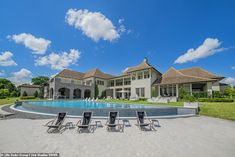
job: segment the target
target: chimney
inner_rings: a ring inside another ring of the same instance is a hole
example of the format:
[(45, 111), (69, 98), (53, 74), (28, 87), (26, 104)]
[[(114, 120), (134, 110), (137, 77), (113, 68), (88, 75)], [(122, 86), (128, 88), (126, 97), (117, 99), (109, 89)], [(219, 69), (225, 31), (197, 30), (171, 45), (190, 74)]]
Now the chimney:
[(148, 63), (148, 60), (146, 56), (143, 61), (143, 62)]

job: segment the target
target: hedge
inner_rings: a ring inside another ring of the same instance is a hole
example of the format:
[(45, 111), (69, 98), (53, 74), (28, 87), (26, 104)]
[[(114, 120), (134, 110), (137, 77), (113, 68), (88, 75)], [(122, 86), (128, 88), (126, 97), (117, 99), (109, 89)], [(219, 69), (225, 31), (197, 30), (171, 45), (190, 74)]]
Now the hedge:
[(24, 99), (35, 99), (35, 97), (33, 96), (22, 96), (19, 98)]
[(198, 101), (201, 102), (232, 102), (235, 100), (228, 98), (198, 98)]

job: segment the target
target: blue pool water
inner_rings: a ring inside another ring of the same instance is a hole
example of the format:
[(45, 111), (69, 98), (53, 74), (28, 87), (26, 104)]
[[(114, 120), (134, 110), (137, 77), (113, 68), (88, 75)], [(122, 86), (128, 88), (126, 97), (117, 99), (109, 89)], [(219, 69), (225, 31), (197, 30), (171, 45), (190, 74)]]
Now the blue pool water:
[(108, 103), (102, 102), (86, 101), (78, 100), (73, 100), (69, 101), (46, 101), (30, 102), (26, 102), (28, 103), (35, 106), (55, 107), (62, 108), (77, 108), (90, 109), (94, 109), (111, 108), (117, 108), (126, 109), (128, 108), (133, 109), (150, 108), (150, 107), (153, 108), (153, 106), (150, 106), (135, 104), (130, 105), (126, 104)]

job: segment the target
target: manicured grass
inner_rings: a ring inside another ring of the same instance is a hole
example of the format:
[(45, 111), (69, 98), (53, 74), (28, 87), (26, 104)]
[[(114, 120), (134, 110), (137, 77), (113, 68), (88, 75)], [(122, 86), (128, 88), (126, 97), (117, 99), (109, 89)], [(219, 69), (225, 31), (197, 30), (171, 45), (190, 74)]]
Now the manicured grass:
[(214, 117), (225, 119), (231, 120), (235, 121), (235, 102), (230, 103), (222, 102), (224, 103), (216, 102), (212, 102), (214, 103), (208, 102), (204, 102), (201, 104), (205, 104), (199, 108), (201, 109), (200, 114), (202, 115)]
[(13, 103), (17, 100), (15, 99), (19, 99), (17, 98), (7, 98), (5, 99), (0, 99), (0, 105), (3, 105)]
[(32, 99), (22, 100), (18, 97), (16, 98), (12, 98), (0, 99), (0, 105), (9, 104), (11, 104), (15, 102), (16, 100), (21, 101), (38, 101), (43, 100), (43, 101), (46, 99), (42, 99), (36, 98), (38, 99)]
[[(231, 120), (235, 121), (235, 102), (231, 103), (227, 102), (212, 102), (214, 103), (208, 102), (201, 102), (202, 106), (200, 106), (200, 115), (202, 115), (219, 118)], [(164, 103), (150, 103), (146, 101), (137, 101), (119, 100), (101, 100), (99, 101), (107, 102), (118, 103), (135, 104), (142, 104), (151, 105), (168, 106), (177, 106), (181, 107), (183, 106), (183, 102)]]

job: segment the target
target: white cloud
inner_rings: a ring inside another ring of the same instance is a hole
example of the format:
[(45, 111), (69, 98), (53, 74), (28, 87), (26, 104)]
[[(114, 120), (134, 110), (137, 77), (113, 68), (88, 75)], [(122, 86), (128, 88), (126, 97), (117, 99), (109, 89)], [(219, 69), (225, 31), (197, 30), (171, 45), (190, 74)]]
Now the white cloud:
[(0, 76), (4, 76), (5, 75), (5, 71), (4, 70), (0, 70)]
[(13, 66), (17, 65), (15, 61), (12, 59), (13, 55), (10, 51), (4, 51), (6, 52), (2, 52), (0, 55), (0, 66)]
[(235, 78), (231, 77), (228, 77), (224, 79), (220, 82), (232, 85), (235, 85)]
[(73, 26), (78, 29), (82, 31), (84, 34), (92, 39), (97, 42), (98, 41), (101, 39), (105, 40), (112, 41), (119, 38), (120, 36), (119, 32), (116, 29), (112, 22), (101, 13), (99, 12), (91, 12), (87, 10), (83, 10), (69, 9), (66, 15), (66, 21), (69, 25)]
[(235, 66), (234, 66), (232, 67), (230, 68), (234, 70), (235, 70)]
[(120, 25), (118, 29), (119, 34), (121, 34), (127, 31), (126, 30), (126, 29), (123, 23), (124, 23), (124, 19), (122, 18), (123, 19), (119, 19), (118, 22)]
[(179, 64), (188, 62), (193, 61), (197, 61), (198, 59), (207, 57), (213, 55), (217, 52), (223, 51), (227, 48), (219, 48), (221, 44), (221, 42), (219, 40), (215, 38), (216, 39), (211, 38), (207, 38), (203, 43), (203, 44), (198, 47), (197, 49), (192, 49), (194, 48), (189, 49), (186, 53), (176, 59), (174, 63), (179, 63)]
[(21, 33), (21, 34), (9, 36), (6, 38), (14, 40), (17, 44), (22, 44), (26, 47), (32, 50), (33, 50), (32, 54), (45, 54), (46, 51), (49, 46), (50, 46), (51, 42), (50, 40), (47, 40), (43, 38), (37, 38), (34, 36), (30, 34), (25, 33)]
[(23, 67), (20, 71), (14, 72), (13, 72), (11, 77), (7, 78), (17, 85), (19, 85), (25, 83), (30, 83), (32, 76), (32, 72), (24, 68)]
[(57, 70), (61, 70), (64, 69), (69, 66), (76, 63), (79, 58), (81, 53), (79, 51), (74, 49), (70, 49), (70, 52), (54, 53), (54, 52), (46, 56), (40, 57), (39, 58), (35, 60), (35, 65), (40, 66), (44, 66), (48, 65), (52, 68), (51, 69)]

